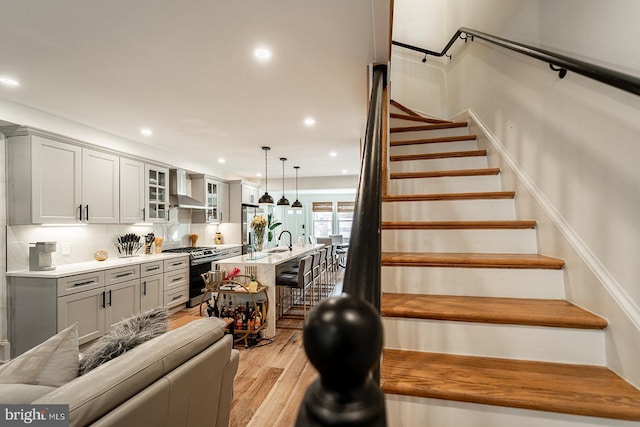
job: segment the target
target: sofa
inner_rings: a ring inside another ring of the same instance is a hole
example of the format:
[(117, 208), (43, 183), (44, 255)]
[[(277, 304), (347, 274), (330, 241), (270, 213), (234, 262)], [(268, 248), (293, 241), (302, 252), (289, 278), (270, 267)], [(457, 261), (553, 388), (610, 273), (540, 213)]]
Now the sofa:
[(225, 323), (216, 318), (202, 318), (149, 340), (88, 372), (56, 388), (31, 403), (36, 404), (68, 404), (70, 425), (75, 426), (214, 426), (227, 426), (229, 421), (233, 382), (239, 364), (239, 352), (232, 348), (232, 337), (224, 334)]

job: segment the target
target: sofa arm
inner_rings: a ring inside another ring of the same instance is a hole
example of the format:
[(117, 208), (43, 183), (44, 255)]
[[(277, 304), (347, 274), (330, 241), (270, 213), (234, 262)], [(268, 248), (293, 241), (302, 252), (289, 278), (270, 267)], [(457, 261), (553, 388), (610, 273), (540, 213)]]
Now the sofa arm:
[(239, 351), (233, 348), (229, 362), (225, 368), (223, 374), (221, 386), (221, 390), (218, 407), (218, 414), (216, 422), (216, 426), (228, 426), (230, 421), (230, 412), (233, 395), (233, 387), (234, 379), (238, 369), (239, 363)]

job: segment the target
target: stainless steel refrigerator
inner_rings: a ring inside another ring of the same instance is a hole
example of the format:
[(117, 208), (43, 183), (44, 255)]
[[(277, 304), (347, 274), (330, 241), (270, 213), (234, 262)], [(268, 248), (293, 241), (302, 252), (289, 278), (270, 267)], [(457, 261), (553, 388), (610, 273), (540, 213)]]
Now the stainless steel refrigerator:
[(264, 210), (258, 206), (252, 205), (243, 204), (241, 213), (242, 241), (242, 253), (244, 254), (248, 253), (248, 248), (251, 243), (250, 238), (251, 238), (250, 233), (251, 232), (250, 223), (254, 217), (254, 216), (264, 214)]

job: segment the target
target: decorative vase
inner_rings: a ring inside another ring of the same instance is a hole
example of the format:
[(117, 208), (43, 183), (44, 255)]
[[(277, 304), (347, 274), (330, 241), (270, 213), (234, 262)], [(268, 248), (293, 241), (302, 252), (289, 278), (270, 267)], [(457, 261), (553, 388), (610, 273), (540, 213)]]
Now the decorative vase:
[(263, 251), (264, 245), (264, 239), (265, 235), (264, 234), (264, 230), (260, 231), (262, 232), (257, 231), (254, 233), (255, 241), (255, 250), (259, 252)]

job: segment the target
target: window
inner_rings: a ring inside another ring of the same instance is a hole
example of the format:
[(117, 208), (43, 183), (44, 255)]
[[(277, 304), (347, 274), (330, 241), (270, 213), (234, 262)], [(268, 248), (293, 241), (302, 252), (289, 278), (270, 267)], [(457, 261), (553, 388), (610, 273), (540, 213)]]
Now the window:
[(332, 232), (333, 208), (333, 202), (313, 202), (312, 208), (313, 220), (313, 236), (318, 237), (328, 237)]
[(341, 234), (347, 242), (351, 233), (354, 211), (355, 202), (338, 202), (338, 234)]

